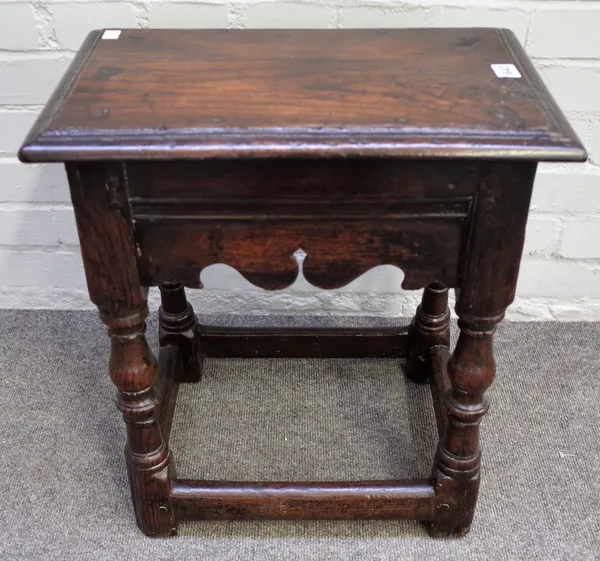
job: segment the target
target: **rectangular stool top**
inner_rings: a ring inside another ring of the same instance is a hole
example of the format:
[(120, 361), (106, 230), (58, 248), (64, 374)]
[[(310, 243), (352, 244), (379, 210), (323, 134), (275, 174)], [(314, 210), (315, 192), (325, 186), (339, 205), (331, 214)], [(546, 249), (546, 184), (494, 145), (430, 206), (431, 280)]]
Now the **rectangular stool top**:
[(512, 32), (502, 29), (425, 29), (371, 30), (105, 30), (91, 32), (19, 152), (22, 161), (118, 160), (123, 159), (197, 159), (217, 157), (282, 157), (381, 156), (415, 158), (520, 158), (539, 161), (583, 161), (587, 154)]

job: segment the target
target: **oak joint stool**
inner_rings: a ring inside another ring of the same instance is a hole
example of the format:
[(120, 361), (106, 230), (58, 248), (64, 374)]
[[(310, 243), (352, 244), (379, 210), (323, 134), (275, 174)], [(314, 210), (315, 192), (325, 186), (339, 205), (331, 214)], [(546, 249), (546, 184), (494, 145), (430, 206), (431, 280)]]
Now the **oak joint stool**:
[[(232, 519), (415, 519), (427, 522), (431, 535), (464, 535), (474, 515), (480, 476), (479, 424), (488, 407), (485, 395), (495, 376), (492, 336), (514, 296), (534, 178), (538, 161), (584, 161), (587, 154), (511, 31), (496, 29), (316, 30), (132, 30), (92, 31), (22, 146), (19, 157), (26, 162), (64, 162), (68, 175), (90, 296), (110, 330), (111, 346), (109, 368), (127, 430), (126, 456), (137, 523), (146, 535), (174, 535), (181, 520)], [(205, 357), (244, 357), (372, 357), (407, 358), (406, 370), (411, 379), (431, 386), (440, 438), (431, 473), (414, 480), (342, 482), (239, 482), (179, 480), (167, 445), (179, 384), (200, 382)], [(299, 272), (294, 252), (304, 250), (303, 274), (309, 282), (325, 290), (343, 286), (374, 266), (391, 263), (405, 271), (403, 289), (425, 289), (412, 325), (405, 329), (235, 329), (199, 325), (183, 288), (201, 288), (200, 272), (211, 263), (228, 263), (255, 285), (271, 290), (290, 286)], [(147, 291), (150, 286), (161, 286), (160, 351), (157, 362), (146, 341)], [(460, 336), (450, 355), (448, 289), (456, 289)]]

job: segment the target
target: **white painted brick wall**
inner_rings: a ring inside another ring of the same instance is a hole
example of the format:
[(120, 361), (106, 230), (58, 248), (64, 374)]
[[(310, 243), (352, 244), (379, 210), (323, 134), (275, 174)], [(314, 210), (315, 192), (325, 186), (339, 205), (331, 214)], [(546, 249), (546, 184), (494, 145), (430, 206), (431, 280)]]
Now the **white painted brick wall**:
[[(520, 38), (591, 154), (589, 162), (582, 165), (541, 165), (536, 183), (516, 301), (508, 315), (515, 319), (600, 320), (600, 2), (559, 0), (273, 0), (0, 0), (0, 307), (38, 307), (71, 308), (89, 307), (74, 221), (64, 170), (58, 165), (23, 166), (16, 159), (17, 148), (89, 30), (101, 27), (341, 27), (480, 26), (509, 27)], [(199, 311), (411, 315), (419, 295), (400, 291), (403, 274), (391, 266), (378, 267), (341, 290), (325, 292), (310, 286), (302, 278), (287, 291), (268, 292), (251, 286), (230, 267), (213, 265), (201, 273), (206, 288), (201, 298), (192, 297)], [(156, 305), (156, 293), (150, 299)]]
[(248, 5), (243, 14), (243, 26), (249, 28), (328, 28), (333, 21), (334, 11), (328, 6), (315, 3), (308, 4), (275, 2), (261, 2)]
[(2, 48), (9, 51), (20, 51), (40, 48), (40, 41), (36, 25), (36, 16), (33, 7), (29, 4), (16, 4), (2, 3), (0, 6), (0, 35), (2, 38)]
[(562, 6), (557, 8), (550, 2), (546, 9), (537, 11), (533, 14), (531, 32), (528, 46), (528, 50), (531, 56), (545, 59), (580, 58), (598, 59), (600, 52), (600, 10), (592, 5), (572, 2), (573, 6), (565, 10), (563, 1)]
[[(460, 27), (477, 25), (481, 27), (499, 27), (508, 28), (512, 30), (523, 44), (525, 43), (529, 26), (530, 15), (528, 11), (523, 10), (513, 7), (510, 9), (506, 9), (501, 2), (491, 2), (490, 5), (472, 6), (451, 6), (443, 7), (441, 14), (443, 25), (446, 27)], [(480, 4), (487, 4), (483, 2)]]
[(71, 2), (57, 3), (51, 6), (54, 28), (54, 33), (60, 47), (66, 50), (77, 50), (91, 29), (110, 27), (137, 27), (137, 15), (133, 5), (125, 2), (95, 2)]
[(0, 209), (0, 246), (8, 247), (15, 246), (55, 247), (59, 243), (57, 226), (54, 219), (54, 214), (52, 210), (32, 207), (25, 205), (12, 205)]
[(344, 8), (341, 13), (341, 27), (351, 28), (402, 27), (420, 27), (427, 26), (433, 19), (434, 15), (431, 9), (416, 6), (382, 9), (376, 6), (354, 6)]
[(26, 106), (31, 105), (44, 104), (53, 91), (56, 85), (68, 67), (72, 57), (71, 55), (55, 57), (52, 53), (30, 54), (34, 51), (10, 54), (4, 60), (0, 58), (0, 107), (10, 105)]
[(538, 68), (562, 110), (566, 112), (573, 111), (588, 113), (600, 113), (600, 97), (598, 93), (600, 89), (600, 66), (596, 61), (578, 60), (577, 62), (560, 60), (550, 62), (545, 60), (538, 63)]
[(600, 258), (600, 218), (589, 219), (575, 218), (567, 221), (563, 231), (560, 246), (560, 255), (566, 258), (579, 259), (596, 259)]
[(18, 149), (22, 140), (34, 123), (37, 116), (37, 112), (12, 110), (14, 111), (0, 111), (0, 154), (4, 154), (13, 155)]
[(549, 167), (542, 167), (538, 173), (531, 203), (532, 217), (538, 216), (547, 212), (555, 213), (564, 219), (577, 218), (577, 214), (590, 213), (600, 213), (600, 171), (590, 167), (584, 170), (579, 170), (577, 166), (566, 166), (560, 170)]
[(63, 166), (59, 164), (37, 165), (24, 166), (14, 158), (0, 158), (0, 205), (9, 202), (40, 203), (70, 203), (70, 197), (66, 175)]
[(227, 5), (223, 4), (219, 5), (201, 4), (194, 3), (182, 4), (171, 2), (148, 5), (148, 27), (155, 28), (227, 28), (229, 20), (229, 10)]

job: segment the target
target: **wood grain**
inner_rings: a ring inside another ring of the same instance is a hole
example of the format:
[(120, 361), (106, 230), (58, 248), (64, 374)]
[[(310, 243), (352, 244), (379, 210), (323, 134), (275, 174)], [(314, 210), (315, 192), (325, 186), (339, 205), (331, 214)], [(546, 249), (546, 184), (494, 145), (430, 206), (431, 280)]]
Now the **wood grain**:
[(136, 239), (141, 252), (138, 260), (141, 277), (146, 285), (155, 285), (176, 277), (188, 287), (201, 288), (200, 273), (208, 264), (223, 263), (232, 266), (254, 285), (269, 290), (285, 289), (294, 282), (298, 274), (298, 264), (293, 254), (300, 248), (307, 254), (303, 264), (303, 274), (307, 281), (317, 287), (331, 289), (344, 286), (375, 266), (389, 264), (399, 266), (405, 274), (402, 286), (407, 290), (421, 288), (436, 280), (453, 287), (459, 283), (460, 253), (466, 220), (462, 217), (417, 217), (411, 220), (387, 218), (364, 220), (299, 220), (283, 216), (276, 221), (244, 220), (155, 222), (136, 224)]
[[(123, 30), (117, 41), (101, 41), (95, 31), (85, 45), (85, 64), (78, 58), (53, 104), (46, 109), (20, 153), (22, 160), (31, 161), (233, 157), (388, 155), (407, 157), (450, 157), (523, 158), (539, 160), (584, 160), (585, 152), (511, 31), (494, 29), (306, 30), (143, 30)], [(514, 63), (523, 75), (518, 79), (499, 79), (489, 66), (498, 63)]]
[(322, 328), (231, 328), (207, 326), (201, 326), (198, 331), (199, 345), (203, 356), (215, 358), (240, 357), (253, 358), (287, 358), (291, 357), (314, 358), (405, 358), (408, 342), (407, 328)]
[(264, 520), (291, 519), (313, 520), (318, 519), (354, 520), (363, 519), (407, 519), (430, 520), (433, 516), (435, 494), (431, 480), (419, 480), (352, 482), (284, 483), (240, 482), (177, 480), (173, 482), (171, 497), (177, 517), (187, 520), (220, 519), (227, 520), (259, 519)]
[(233, 162), (225, 160), (182, 161), (168, 162), (161, 161), (126, 162), (127, 183), (134, 214), (142, 205), (148, 208), (177, 204), (203, 207), (218, 204), (233, 205), (237, 203), (257, 206), (278, 203), (285, 205), (313, 204), (320, 205), (328, 204), (333, 209), (345, 204), (363, 205), (366, 214), (371, 204), (384, 201), (388, 203), (425, 202), (431, 203), (433, 199), (461, 198), (473, 194), (477, 187), (477, 179), (480, 163), (461, 160), (409, 160), (364, 158), (326, 159), (288, 158), (261, 160), (243, 159)]

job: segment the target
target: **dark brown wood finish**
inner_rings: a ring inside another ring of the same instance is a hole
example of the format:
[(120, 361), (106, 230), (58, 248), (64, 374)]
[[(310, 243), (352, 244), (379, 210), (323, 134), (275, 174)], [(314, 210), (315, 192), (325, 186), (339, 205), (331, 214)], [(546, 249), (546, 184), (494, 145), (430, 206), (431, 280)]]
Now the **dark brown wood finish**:
[(452, 388), (448, 377), (447, 366), (449, 355), (449, 348), (441, 345), (436, 345), (430, 349), (429, 355), (431, 372), (430, 385), (439, 436), (441, 437), (444, 435), (447, 419), (447, 412), (446, 407)]
[(285, 357), (320, 358), (402, 358), (406, 357), (409, 340), (408, 328), (382, 328), (378, 329), (344, 328), (274, 328), (229, 328), (202, 326), (198, 329), (200, 353), (205, 357), (224, 358), (233, 356), (251, 358), (281, 358)]
[(196, 332), (197, 328), (197, 319), (192, 307), (187, 301), (184, 288), (179, 282), (171, 281), (164, 283), (160, 286), (161, 298), (161, 306), (159, 310), (159, 340), (161, 346), (176, 345), (179, 349), (184, 375), (180, 382), (199, 382), (202, 374), (202, 360), (198, 344), (199, 340)]
[(158, 419), (163, 435), (164, 440), (168, 442), (170, 434), (176, 403), (179, 387), (179, 383), (176, 381), (184, 370), (179, 348), (175, 345), (169, 345), (161, 348), (158, 361), (158, 369), (155, 390), (158, 397)]
[[(448, 363), (448, 373), (452, 390), (446, 405), (447, 423), (439, 445), (434, 468), (438, 505), (437, 515), (431, 526), (433, 534), (465, 534), (469, 529), (474, 513), (479, 485), (481, 451), (479, 445), (479, 423), (489, 407), (484, 394), (495, 378), (495, 362), (493, 354), (493, 333), (496, 325), (503, 319), (505, 311), (514, 298), (535, 171), (535, 164), (498, 162), (482, 166), (478, 196), (474, 207), (464, 260), (465, 270), (456, 306), (461, 332), (455, 349)], [(515, 190), (514, 184), (530, 187)]]
[(457, 283), (459, 278), (458, 264), (464, 228), (464, 218), (452, 218), (401, 220), (386, 216), (379, 221), (367, 219), (345, 222), (334, 217), (330, 220), (323, 218), (308, 221), (279, 218), (275, 222), (262, 221), (259, 217), (247, 220), (231, 221), (226, 218), (207, 223), (200, 220), (196, 223), (171, 221), (150, 226), (141, 223), (136, 229), (136, 238), (138, 243), (140, 274), (147, 284), (155, 285), (171, 278), (179, 278), (186, 286), (201, 288), (200, 275), (203, 268), (214, 263), (224, 263), (234, 267), (253, 284), (269, 290), (288, 288), (298, 276), (298, 266), (293, 254), (300, 248), (307, 253), (303, 268), (304, 277), (312, 284), (321, 288), (330, 289), (342, 287), (373, 267), (382, 264), (398, 265), (405, 272), (404, 289), (418, 289), (439, 278), (450, 285)]
[(450, 313), (448, 307), (448, 288), (438, 283), (432, 283), (424, 289), (422, 301), (411, 324), (411, 340), (409, 346), (410, 351), (405, 368), (408, 377), (415, 382), (424, 383), (431, 381), (432, 373), (432, 360), (430, 354), (432, 350), (439, 346), (450, 347)]
[(301, 483), (275, 483), (174, 480), (171, 495), (175, 510), (182, 518), (190, 520), (220, 519), (225, 520), (237, 520), (258, 519), (265, 520), (300, 519), (305, 520), (328, 519), (406, 519), (431, 520), (435, 510), (435, 491), (431, 480), (423, 480)]
[[(579, 141), (554, 102), (514, 35), (509, 30), (483, 29), (341, 30), (205, 30), (135, 30), (123, 30), (117, 42), (101, 40), (101, 31), (92, 33), (61, 87), (27, 140), (20, 156), (29, 161), (156, 159), (304, 156), (365, 156), (507, 158), (580, 160), (585, 156)], [(522, 79), (498, 79), (489, 66), (498, 63), (514, 63), (522, 74)]]
[[(511, 32), (493, 29), (432, 29), (426, 30), (228, 31), (124, 30), (118, 40), (104, 41), (100, 31), (89, 36), (19, 152), (22, 160), (66, 162), (90, 295), (108, 326), (112, 344), (110, 370), (127, 428), (126, 455), (137, 522), (147, 535), (171, 535), (183, 519), (364, 519), (413, 518), (425, 521), (432, 536), (465, 535), (473, 519), (480, 478), (479, 425), (488, 408), (485, 393), (494, 380), (493, 331), (514, 297), (532, 187), (538, 161), (583, 161), (586, 153)], [(421, 480), (358, 482), (250, 482), (178, 480), (167, 444), (180, 382), (199, 382), (205, 357), (405, 357), (410, 378), (430, 383), (440, 439), (431, 475)], [(425, 288), (423, 298), (410, 328), (362, 329), (233, 329), (199, 325), (183, 287), (201, 288), (200, 271), (211, 263), (227, 263), (265, 290), (290, 286), (300, 270), (310, 282), (323, 288), (341, 287), (375, 265), (393, 264), (405, 271), (404, 288)], [(158, 365), (144, 337), (148, 287), (160, 285), (159, 337), (161, 346)], [(460, 334), (455, 350), (450, 353), (448, 292), (456, 288)], [(515, 64), (522, 78), (498, 79), (489, 66), (495, 63)], [(300, 248), (306, 254), (301, 264), (294, 256)]]
[(157, 362), (146, 341), (147, 289), (140, 284), (137, 268), (132, 224), (123, 181), (123, 167), (118, 165), (86, 164), (69, 164), (67, 168), (81, 245), (90, 297), (99, 309), (101, 318), (109, 327), (111, 350), (109, 365), (110, 376), (117, 388), (117, 404), (127, 426), (127, 443), (125, 451), (133, 501), (138, 525), (147, 535), (168, 535), (174, 531), (175, 519), (169, 502), (170, 484), (168, 475), (169, 465), (169, 449), (159, 421), (159, 399), (154, 387), (157, 377)]

